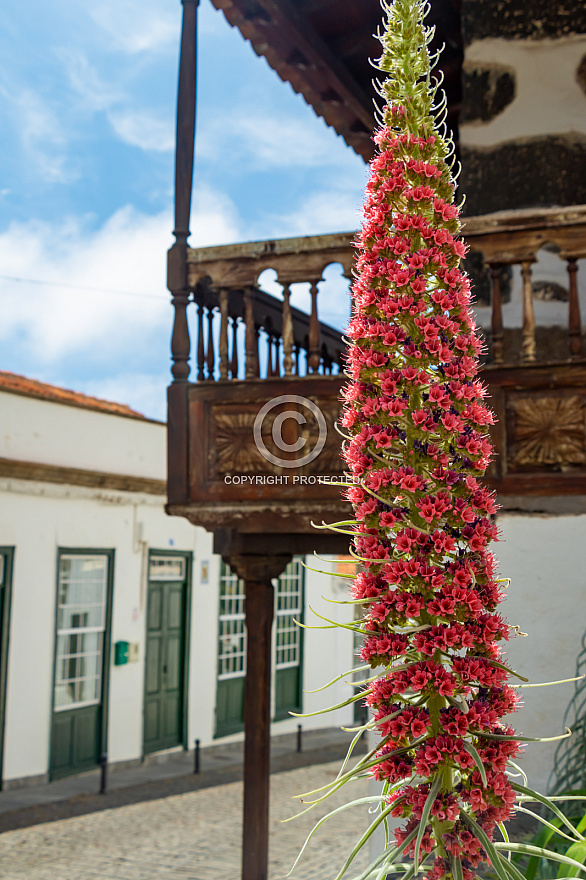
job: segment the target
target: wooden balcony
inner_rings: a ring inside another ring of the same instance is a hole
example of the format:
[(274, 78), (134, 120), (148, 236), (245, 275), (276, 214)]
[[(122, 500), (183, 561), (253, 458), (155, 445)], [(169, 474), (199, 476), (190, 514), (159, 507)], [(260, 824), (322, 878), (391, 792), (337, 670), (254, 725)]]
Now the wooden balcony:
[[(169, 511), (215, 532), (247, 535), (298, 535), (291, 546), (302, 547), (302, 535), (317, 536), (309, 521), (344, 519), (348, 512), (338, 487), (325, 484), (342, 477), (341, 440), (335, 428), (343, 377), (343, 341), (340, 331), (319, 320), (320, 303), (327, 285), (321, 281), (325, 268), (338, 263), (349, 279), (353, 260), (352, 233), (188, 250), (187, 279), (196, 338), (192, 349), (194, 382), (171, 385), (169, 403)], [(586, 205), (572, 208), (498, 214), (467, 219), (464, 232), (471, 251), (469, 262), (481, 295), (475, 310), (487, 342), (484, 374), (499, 421), (493, 432), (497, 453), (487, 481), (501, 495), (558, 495), (586, 493), (586, 446), (584, 428), (586, 393), (586, 362), (582, 355), (578, 260), (586, 256)], [(303, 401), (283, 402), (270, 408), (259, 429), (265, 456), (254, 439), (254, 423), (262, 406), (286, 395), (309, 399), (322, 412), (328, 436), (319, 455), (301, 466), (296, 465), (319, 440), (319, 423)], [(260, 290), (257, 279), (268, 268), (275, 270), (282, 292), (281, 297)], [(303, 283), (311, 306), (309, 314), (291, 305), (292, 286)], [(556, 282), (535, 281), (531, 273), (544, 253)], [(277, 422), (287, 450), (278, 449), (272, 434), (280, 414), (297, 412)], [(558, 300), (538, 299), (544, 287), (555, 291)]]

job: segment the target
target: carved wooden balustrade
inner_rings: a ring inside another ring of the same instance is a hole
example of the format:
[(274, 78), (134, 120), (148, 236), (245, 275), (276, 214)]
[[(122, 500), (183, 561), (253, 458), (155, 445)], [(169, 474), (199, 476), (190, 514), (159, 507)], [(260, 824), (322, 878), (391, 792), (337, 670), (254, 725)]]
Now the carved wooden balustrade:
[[(298, 238), (197, 249), (188, 251), (188, 276), (198, 314), (197, 339), (197, 380), (287, 377), (320, 373), (331, 374), (341, 370), (344, 347), (340, 332), (318, 320), (318, 284), (327, 265), (341, 262), (346, 276), (350, 277), (353, 255), (349, 235), (343, 234)], [(309, 316), (291, 305), (291, 285), (305, 282), (310, 285), (311, 311)], [(258, 288), (258, 278), (265, 269), (275, 269), (283, 289), (283, 301)], [(219, 313), (219, 331), (214, 323), (214, 315)], [(259, 350), (263, 336), (265, 351)], [(244, 325), (244, 338), (239, 328)]]
[[(187, 298), (196, 313), (195, 383), (185, 383), (182, 407), (169, 403), (170, 453), (169, 510), (219, 533), (311, 535), (310, 520), (344, 518), (347, 511), (338, 486), (327, 485), (320, 478), (341, 478), (340, 439), (335, 426), (343, 380), (343, 342), (340, 332), (319, 321), (319, 282), (327, 265), (338, 263), (349, 278), (354, 257), (351, 233), (187, 250)], [(469, 262), (481, 295), (476, 310), (488, 344), (484, 373), (499, 421), (493, 433), (497, 454), (488, 481), (502, 495), (548, 495), (586, 492), (586, 442), (584, 432), (586, 397), (586, 366), (583, 357), (577, 262), (586, 256), (586, 205), (571, 208), (522, 211), (466, 219), (464, 234), (472, 252)], [(543, 252), (559, 263), (558, 280), (567, 271), (567, 286), (554, 284), (568, 302), (557, 307), (557, 323), (535, 321), (533, 270)], [(328, 435), (320, 455), (301, 466), (294, 464), (317, 442), (318, 426), (303, 401), (272, 404), (260, 428), (264, 456), (253, 436), (260, 407), (284, 396), (302, 398), (321, 410)], [(291, 286), (302, 282), (310, 284), (312, 312), (308, 315), (290, 305)], [(258, 289), (258, 276), (268, 268), (275, 270), (283, 291), (281, 299)], [(275, 422), (284, 427), (285, 447), (301, 451), (281, 453), (273, 438)], [(507, 318), (516, 308), (516, 326), (507, 326)]]

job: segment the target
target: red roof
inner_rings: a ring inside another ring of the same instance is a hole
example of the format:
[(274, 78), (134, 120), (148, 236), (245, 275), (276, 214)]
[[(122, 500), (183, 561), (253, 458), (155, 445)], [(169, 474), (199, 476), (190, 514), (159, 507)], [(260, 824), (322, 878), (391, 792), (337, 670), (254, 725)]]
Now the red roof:
[(41, 399), (84, 408), (96, 410), (102, 412), (146, 420), (145, 416), (123, 404), (108, 401), (81, 393), (42, 382), (9, 372), (0, 371), (0, 391), (7, 391)]

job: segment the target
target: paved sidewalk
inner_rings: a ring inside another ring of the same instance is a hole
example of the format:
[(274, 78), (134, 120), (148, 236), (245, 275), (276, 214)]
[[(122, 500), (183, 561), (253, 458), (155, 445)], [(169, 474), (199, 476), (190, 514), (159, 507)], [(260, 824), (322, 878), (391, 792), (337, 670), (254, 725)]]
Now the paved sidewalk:
[[(140, 765), (129, 769), (112, 769), (108, 775), (108, 794), (99, 795), (99, 770), (43, 785), (21, 788), (0, 792), (0, 832), (141, 802), (234, 782), (242, 778), (243, 743), (215, 744), (201, 750), (199, 775), (194, 774), (194, 753), (183, 751), (152, 758)], [(273, 737), (271, 743), (271, 771), (275, 772), (342, 759), (345, 755), (352, 735), (333, 727), (327, 729), (303, 732), (302, 752), (296, 752), (297, 734), (288, 734)], [(366, 745), (361, 743), (356, 753), (364, 751)]]
[[(240, 874), (241, 783), (231, 783), (155, 801), (137, 804), (8, 832), (0, 836), (0, 877), (4, 880), (217, 880), (228, 877), (237, 880)], [(269, 880), (280, 878), (289, 870), (306, 836), (318, 818), (351, 799), (368, 796), (368, 780), (355, 781), (307, 814), (284, 825), (280, 821), (299, 811), (291, 796), (333, 781), (341, 763), (337, 762), (275, 774), (271, 780), (271, 846)], [(333, 817), (315, 836), (291, 880), (333, 880), (368, 823), (367, 806), (360, 805)], [(364, 852), (356, 860), (347, 877), (356, 876), (368, 863)]]

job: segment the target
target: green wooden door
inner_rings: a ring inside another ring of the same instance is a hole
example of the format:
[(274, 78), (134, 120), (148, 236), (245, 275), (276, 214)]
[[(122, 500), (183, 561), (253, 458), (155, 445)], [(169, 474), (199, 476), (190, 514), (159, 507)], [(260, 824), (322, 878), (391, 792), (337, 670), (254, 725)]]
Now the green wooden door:
[(90, 769), (99, 763), (100, 754), (105, 750), (105, 726), (104, 712), (109, 650), (109, 631), (112, 555), (107, 552), (63, 552), (59, 555), (57, 624), (54, 693), (54, 708), (52, 722), (50, 760), (50, 778), (55, 779)]
[(144, 715), (144, 748), (145, 754), (183, 744), (184, 692), (184, 656), (186, 621), (187, 574), (185, 557), (151, 555), (149, 564)]

